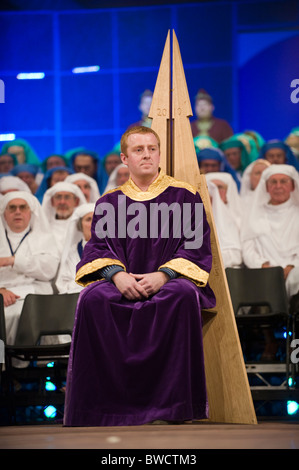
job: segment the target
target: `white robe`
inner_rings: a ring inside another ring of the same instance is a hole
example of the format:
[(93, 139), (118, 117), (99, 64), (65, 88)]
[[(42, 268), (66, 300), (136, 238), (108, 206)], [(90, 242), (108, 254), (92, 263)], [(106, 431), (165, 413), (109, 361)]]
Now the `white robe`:
[[(286, 288), (289, 297), (296, 294), (299, 290), (299, 179), (298, 172), (289, 165), (272, 165), (263, 172), (261, 179), (255, 191), (250, 211), (242, 220), (241, 237), (243, 259), (246, 266), (250, 268), (261, 268), (265, 262), (269, 262), (271, 266), (281, 266), (284, 268), (288, 265), (293, 265), (294, 267), (290, 272), (286, 280)], [(269, 194), (266, 190), (266, 181), (272, 174), (285, 174), (293, 178), (295, 184), (295, 188), (289, 200), (279, 205), (273, 205), (269, 204)]]
[[(16, 332), (25, 296), (30, 293), (45, 294), (52, 294), (53, 290), (51, 282), (57, 272), (59, 261), (59, 257), (53, 236), (49, 233), (38, 233), (32, 230), (23, 241), (15, 254), (14, 266), (0, 267), (0, 287), (4, 287), (21, 297), (16, 302), (10, 306), (4, 308), (6, 326), (7, 344), (13, 344), (15, 339)], [(0, 257), (4, 257), (11, 256), (10, 247), (2, 230), (1, 235)], [(7, 227), (8, 236), (14, 251), (20, 240), (20, 236), (13, 234)]]
[(239, 228), (234, 218), (220, 197), (218, 189), (216, 185), (211, 181), (207, 183), (209, 193), (212, 199), (212, 210), (216, 228), (219, 244), (224, 266), (224, 268), (231, 267), (240, 267), (242, 264), (242, 255)]

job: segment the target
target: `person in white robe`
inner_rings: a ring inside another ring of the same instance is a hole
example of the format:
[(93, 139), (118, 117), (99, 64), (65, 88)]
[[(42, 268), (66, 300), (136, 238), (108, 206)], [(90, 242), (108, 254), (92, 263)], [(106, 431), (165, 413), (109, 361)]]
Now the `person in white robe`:
[[(299, 176), (297, 171), (292, 165), (284, 164), (271, 164), (262, 174), (259, 182), (254, 192), (248, 213), (243, 218), (241, 230), (241, 236), (242, 254), (245, 266), (249, 268), (267, 268), (273, 266), (279, 266), (283, 267), (287, 294), (291, 305), (294, 300), (298, 302), (299, 288)], [(265, 348), (262, 356), (262, 360), (275, 360), (278, 346), (273, 330), (263, 329), (265, 340)]]
[(0, 194), (3, 195), (10, 191), (23, 191), (31, 193), (31, 191), (29, 187), (26, 182), (25, 182), (20, 178), (16, 176), (11, 175), (7, 175), (0, 178)]
[(42, 207), (48, 220), (58, 248), (60, 257), (62, 253), (70, 218), (75, 208), (80, 205), (87, 203), (84, 195), (78, 186), (72, 183), (62, 181), (64, 182), (58, 182), (46, 191), (43, 198)]
[(283, 266), (286, 282), (286, 287), (289, 298), (297, 294), (299, 290), (299, 174), (293, 166), (285, 164), (273, 164), (263, 172), (259, 183), (255, 191), (249, 213), (242, 219), (241, 236), (242, 252), (245, 265), (249, 268), (257, 268), (273, 266)]
[(106, 186), (104, 192), (114, 189), (123, 184), (129, 179), (130, 175), (128, 167), (125, 164), (121, 163), (114, 169), (110, 175)]
[(17, 327), (25, 296), (30, 293), (45, 294), (52, 294), (53, 290), (51, 280), (55, 277), (59, 263), (59, 255), (54, 238), (50, 230), (49, 224), (36, 197), (29, 192), (23, 191), (10, 191), (0, 201), (0, 293), (3, 295), (6, 327), (7, 344), (14, 344)]
[(220, 196), (230, 212), (236, 223), (239, 228), (241, 223), (242, 213), (242, 208), (240, 196), (238, 190), (237, 185), (230, 173), (224, 172), (210, 172), (205, 175), (207, 182), (213, 182), (218, 188)]
[(95, 203), (87, 203), (81, 205), (75, 209), (71, 217), (62, 256), (56, 283), (57, 290), (61, 294), (79, 292), (84, 288), (75, 282), (76, 266), (80, 260), (85, 246), (91, 236), (91, 226)]
[(98, 185), (95, 179), (89, 176), (84, 173), (75, 173), (70, 175), (65, 178), (65, 182), (76, 184), (80, 188), (84, 195), (87, 203), (95, 203), (99, 199), (100, 195)]
[(226, 205), (221, 198), (218, 188), (211, 180), (207, 183), (209, 194), (211, 199), (212, 211), (215, 223), (220, 249), (224, 266), (224, 268), (231, 267), (237, 268), (242, 266), (242, 254), (240, 238), (240, 230), (234, 218)]
[(257, 159), (248, 165), (248, 166), (244, 171), (242, 177), (240, 192), (241, 202), (245, 212), (247, 211), (247, 205), (251, 203), (252, 197), (260, 179), (263, 171), (271, 165), (267, 160), (263, 159)]

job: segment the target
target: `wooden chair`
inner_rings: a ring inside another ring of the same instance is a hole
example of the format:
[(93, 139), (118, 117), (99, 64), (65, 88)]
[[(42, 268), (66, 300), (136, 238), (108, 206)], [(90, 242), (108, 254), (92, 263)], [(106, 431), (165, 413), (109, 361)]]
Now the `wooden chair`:
[(166, 40), (149, 115), (152, 120), (151, 126), (158, 134), (161, 140), (161, 168), (168, 174), (193, 185), (197, 188), (203, 201), (211, 231), (211, 240), (213, 259), (212, 269), (209, 282), (216, 296), (217, 303), (214, 311), (204, 311), (204, 323), (203, 327), (205, 363), (208, 397), (210, 409), (210, 422), (235, 423), (257, 424), (256, 416), (236, 324), (213, 217), (209, 195), (205, 178), (199, 171), (189, 118), (192, 114), (188, 91), (178, 42), (174, 30), (172, 36), (172, 49), (170, 44), (171, 40), (170, 30)]

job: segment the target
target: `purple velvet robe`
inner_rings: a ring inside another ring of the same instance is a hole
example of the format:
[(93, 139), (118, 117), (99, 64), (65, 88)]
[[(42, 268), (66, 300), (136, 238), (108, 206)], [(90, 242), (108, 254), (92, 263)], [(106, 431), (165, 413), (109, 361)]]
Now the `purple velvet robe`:
[[(80, 293), (76, 314), (68, 370), (65, 407), (64, 426), (115, 426), (140, 425), (156, 420), (177, 421), (208, 418), (208, 409), (203, 354), (201, 309), (215, 307), (215, 296), (207, 283), (212, 261), (208, 223), (204, 211), (201, 219), (203, 240), (201, 247), (196, 249), (185, 248), (186, 235), (174, 236), (171, 222), (169, 237), (162, 236), (161, 225), (157, 237), (121, 237), (117, 226), (113, 237), (99, 238), (97, 234), (103, 215), (99, 215), (98, 205), (109, 202), (128, 225), (136, 222), (135, 216), (124, 210), (132, 203), (141, 202), (150, 214), (149, 204), (163, 202), (169, 205), (176, 201), (182, 209), (184, 203), (188, 203), (193, 219), (196, 203), (201, 203), (200, 195), (190, 186), (179, 182), (161, 173), (146, 193), (141, 193), (131, 180), (119, 188), (104, 195), (97, 203), (92, 225), (92, 237), (85, 247), (82, 259), (77, 266), (77, 282), (87, 286)], [(100, 278), (98, 271), (104, 266), (118, 264), (128, 272), (137, 274), (156, 271), (163, 265), (178, 271), (179, 277), (168, 281), (154, 296), (142, 301), (130, 301), (123, 297), (114, 284)], [(118, 212), (119, 195), (125, 203)], [(142, 228), (136, 223), (137, 234)]]

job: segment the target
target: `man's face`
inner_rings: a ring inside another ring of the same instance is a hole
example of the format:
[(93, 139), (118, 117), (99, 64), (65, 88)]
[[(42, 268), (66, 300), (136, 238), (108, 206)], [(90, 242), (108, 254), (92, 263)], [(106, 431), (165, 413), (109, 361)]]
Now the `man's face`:
[(26, 156), (25, 155), (24, 148), (21, 146), (15, 145), (13, 145), (8, 148), (8, 153), (15, 155), (19, 164), (25, 163)]
[(79, 203), (79, 199), (72, 193), (65, 191), (60, 191), (55, 194), (51, 199), (52, 205), (55, 209), (57, 218), (60, 219), (68, 219), (72, 214), (75, 208), (76, 207), (77, 207)]
[(220, 170), (220, 162), (216, 160), (211, 159), (207, 159), (200, 162), (200, 171), (205, 174), (212, 172), (219, 172)]
[(121, 160), (120, 155), (116, 154), (112, 154), (108, 156), (107, 156), (105, 160), (105, 168), (108, 175), (110, 175), (115, 168), (121, 163)]
[(85, 197), (87, 202), (90, 202), (91, 191), (91, 187), (88, 181), (87, 181), (83, 179), (79, 179), (81, 180), (76, 180), (73, 184), (77, 185), (81, 190)]
[(65, 161), (59, 156), (53, 155), (47, 159), (47, 170), (49, 170), (55, 167), (60, 166), (66, 166)]
[(88, 175), (89, 176), (93, 177), (96, 171), (96, 164), (94, 160), (91, 156), (87, 155), (77, 155), (74, 161), (74, 169), (76, 173), (81, 172)]
[(87, 241), (89, 241), (91, 237), (91, 228), (93, 216), (93, 212), (91, 212), (83, 216), (83, 217), (81, 221), (82, 225), (82, 230), (84, 238)]
[(284, 150), (279, 148), (271, 148), (273, 149), (269, 149), (265, 154), (265, 158), (272, 164), (284, 164), (286, 159), (286, 155)]
[(13, 169), (14, 165), (14, 161), (12, 157), (8, 154), (3, 154), (5, 155), (0, 156), (0, 173), (7, 173), (11, 171)]
[(208, 100), (202, 99), (200, 99), (196, 101), (195, 106), (195, 112), (198, 118), (201, 119), (206, 118), (206, 119), (211, 117), (214, 109), (213, 103), (212, 105)]
[(228, 149), (227, 148), (224, 152), (227, 160), (229, 162), (233, 169), (237, 170), (240, 166), (241, 164), (241, 149), (237, 147), (233, 147)]
[(134, 181), (134, 177), (138, 179), (149, 178), (153, 178), (158, 175), (160, 158), (160, 152), (158, 142), (156, 137), (153, 133), (139, 134), (135, 133), (128, 136), (127, 143), (127, 153), (126, 155), (122, 153), (121, 156), (123, 163), (127, 165), (131, 176)]
[(261, 163), (256, 163), (253, 167), (251, 172), (250, 175), (250, 186), (252, 190), (255, 190), (260, 180), (262, 173), (267, 167), (265, 164)]
[(274, 174), (267, 180), (266, 185), (267, 191), (270, 195), (270, 203), (274, 205), (278, 205), (283, 203), (287, 201), (290, 197), (291, 193), (294, 189), (294, 184), (293, 180), (289, 176), (282, 174)]
[(15, 198), (17, 199), (13, 199), (8, 203), (4, 212), (4, 217), (6, 221), (9, 228), (14, 232), (18, 233), (24, 231), (28, 226), (30, 222), (31, 216), (31, 212), (30, 208), (28, 204), (25, 200), (20, 198)]
[(225, 204), (227, 204), (227, 191), (228, 187), (227, 186), (223, 181), (215, 179), (213, 179), (212, 182), (217, 186), (219, 193), (220, 197)]
[(139, 110), (140, 110), (143, 116), (148, 116), (150, 109), (152, 101), (152, 97), (150, 96), (144, 96), (141, 101), (139, 106)]
[(116, 184), (117, 186), (121, 186), (123, 184), (128, 180), (130, 176), (129, 169), (124, 167), (120, 167), (122, 168), (119, 168), (118, 173), (117, 171)]

